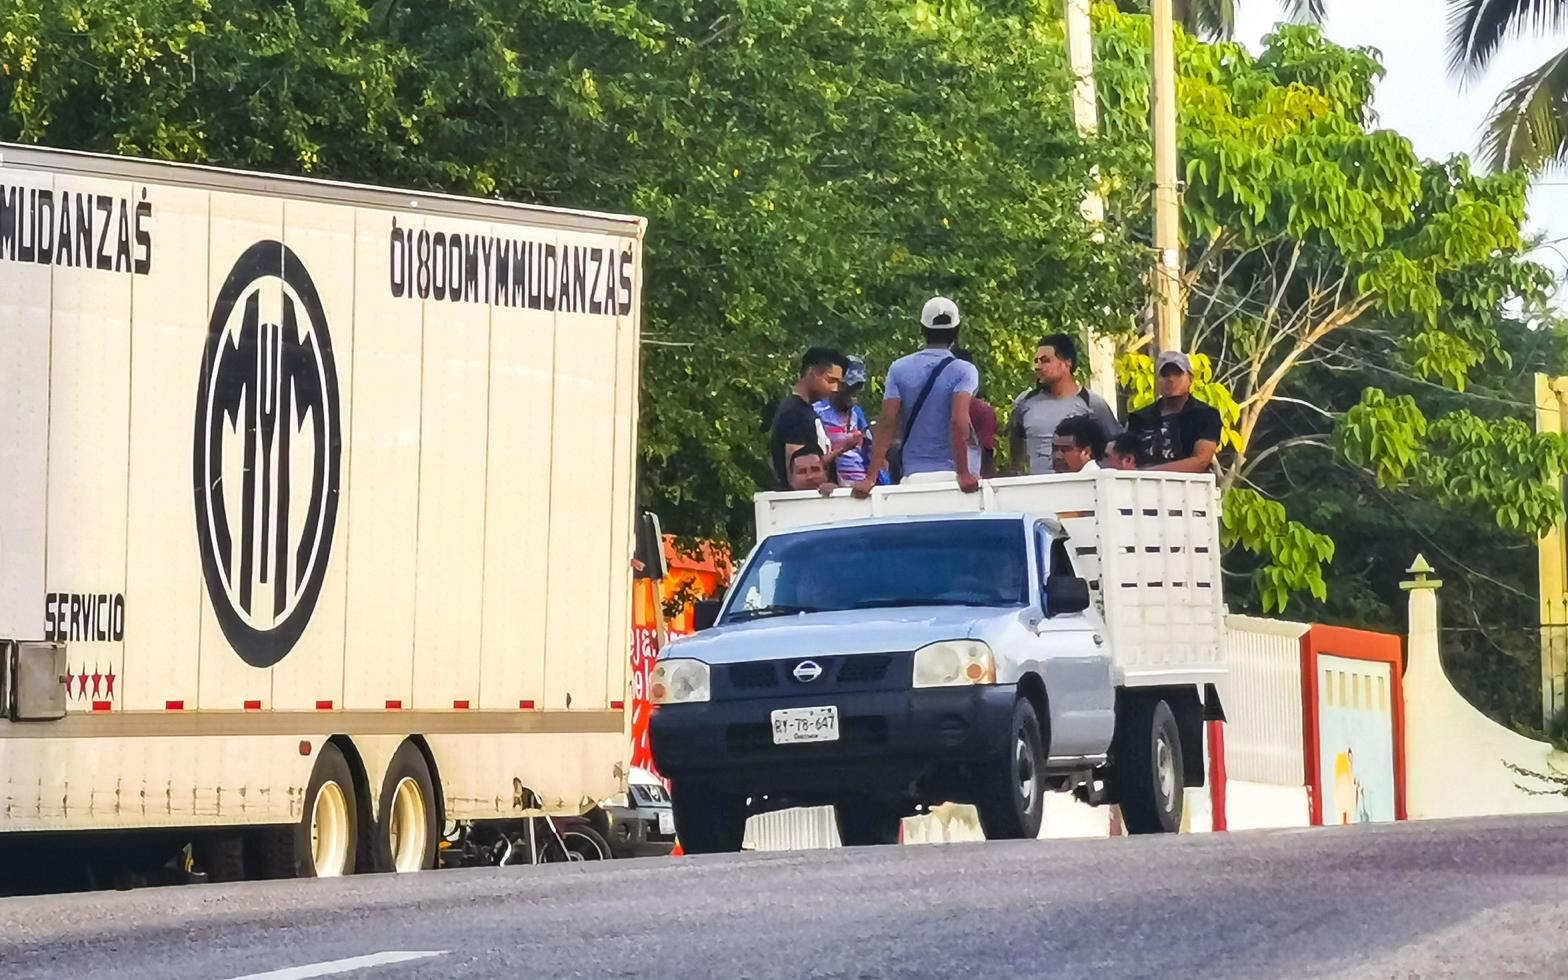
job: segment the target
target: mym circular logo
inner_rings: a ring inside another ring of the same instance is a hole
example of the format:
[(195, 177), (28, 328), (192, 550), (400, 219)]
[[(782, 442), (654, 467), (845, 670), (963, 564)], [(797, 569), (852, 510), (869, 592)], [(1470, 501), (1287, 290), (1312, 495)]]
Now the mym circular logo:
[(212, 310), (197, 401), (194, 449), (194, 497), (203, 569), (210, 603), (227, 639), (246, 664), (269, 667), (287, 655), (303, 633), (319, 596), (332, 548), (341, 470), (340, 407), (336, 370), (327, 322), (316, 287), (298, 256), (281, 242), (268, 240), (252, 244), (232, 266)]

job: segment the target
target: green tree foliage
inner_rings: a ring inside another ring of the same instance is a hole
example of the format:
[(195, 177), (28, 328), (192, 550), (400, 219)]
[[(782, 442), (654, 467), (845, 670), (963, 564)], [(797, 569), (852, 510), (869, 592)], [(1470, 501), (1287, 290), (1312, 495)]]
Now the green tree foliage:
[[(1442, 592), (1443, 663), (1457, 687), (1490, 716), (1510, 726), (1540, 726), (1538, 598), (1536, 587), (1537, 553), (1533, 536), (1502, 528), (1490, 513), (1441, 501), (1431, 488), (1416, 486), (1430, 443), (1420, 439), (1407, 445), (1414, 461), (1401, 478), (1350, 462), (1343, 454), (1316, 443), (1278, 454), (1276, 461), (1253, 472), (1252, 485), (1336, 543), (1326, 601), (1318, 603), (1303, 592), (1292, 598), (1287, 615), (1377, 629), (1402, 631), (1407, 597), (1398, 584), (1415, 553), (1424, 553), (1437, 565), (1446, 584)], [(1486, 371), (1460, 392), (1388, 370), (1380, 359), (1381, 339), (1361, 337), (1330, 363), (1310, 365), (1293, 376), (1286, 389), (1291, 395), (1337, 405), (1357, 405), (1368, 388), (1380, 388), (1386, 401), (1414, 403), (1416, 414), (1404, 414), (1408, 423), (1424, 416), (1432, 427), (1462, 412), (1478, 419), (1489, 429), (1521, 426), (1533, 407), (1535, 372), (1559, 375), (1568, 370), (1563, 333), (1504, 319), (1497, 334), (1510, 366)], [(1272, 427), (1286, 439), (1295, 431), (1315, 432), (1323, 425), (1316, 413), (1292, 403), (1279, 405)], [(1226, 564), (1237, 574), (1256, 567), (1250, 556), (1232, 554)], [(1262, 610), (1261, 602), (1232, 589), (1231, 600), (1236, 607)], [(1397, 438), (1404, 426), (1385, 428), (1383, 435)]]
[[(1209, 39), (1227, 39), (1233, 36), (1236, 19), (1237, 0), (1172, 0), (1172, 10), (1174, 21), (1190, 34)], [(1293, 21), (1320, 22), (1325, 14), (1325, 0), (1279, 0), (1274, 5), (1281, 13)], [(1147, 13), (1149, 5), (1148, 0), (1120, 0), (1119, 7), (1130, 12)]]
[(642, 500), (687, 534), (745, 537), (751, 495), (766, 479), (765, 422), (794, 379), (796, 357), (811, 342), (834, 343), (867, 357), (875, 375), (918, 343), (918, 308), (938, 290), (958, 299), (968, 324), (966, 342), (994, 374), (1016, 373), (1021, 387), (1036, 338), (1045, 324), (1075, 330), (1129, 324), (1141, 293), (1139, 251), (1120, 234), (1096, 238), (1078, 209), (1095, 166), (1113, 167), (1101, 144), (1081, 140), (1072, 122), (1059, 22), (1024, 4), (764, 0), (743, 5), (679, 0), (507, 0), (274, 3), (246, 0), (209, 6), (184, 0), (0, 0), (1, 134), (4, 138), (647, 215), (642, 433)]
[[(1255, 57), (1238, 45), (1178, 37), (1180, 149), (1187, 179), (1182, 227), (1187, 245), (1188, 347), (1211, 355), (1210, 396), (1227, 412), (1227, 453), (1221, 458), (1228, 544), (1260, 559), (1251, 575), (1265, 610), (1281, 610), (1295, 591), (1323, 599), (1335, 544), (1303, 519), (1248, 489), (1291, 454), (1337, 446), (1344, 459), (1377, 474), (1382, 486), (1418, 494), (1524, 536), (1537, 535), (1562, 513), (1561, 499), (1549, 486), (1568, 462), (1558, 439), (1535, 436), (1523, 422), (1454, 414), (1430, 424), (1413, 396), (1388, 397), (1381, 389), (1391, 379), (1411, 377), (1456, 390), (1512, 367), (1498, 334), (1511, 309), (1522, 310), (1536, 329), (1557, 329), (1545, 303), (1550, 274), (1524, 258), (1525, 181), (1517, 175), (1476, 176), (1462, 157), (1439, 163), (1418, 160), (1403, 136), (1370, 127), (1371, 95), (1382, 69), (1372, 51), (1334, 46), (1313, 26), (1283, 26)], [(1108, 134), (1143, 139), (1148, 127), (1148, 20), (1100, 8), (1099, 63)], [(1361, 394), (1336, 402), (1292, 383), (1306, 368), (1350, 366), (1351, 351), (1365, 353), (1384, 373)], [(1132, 212), (1146, 208), (1148, 177), (1140, 172), (1112, 202)], [(1146, 220), (1123, 213), (1128, 227), (1146, 227)]]

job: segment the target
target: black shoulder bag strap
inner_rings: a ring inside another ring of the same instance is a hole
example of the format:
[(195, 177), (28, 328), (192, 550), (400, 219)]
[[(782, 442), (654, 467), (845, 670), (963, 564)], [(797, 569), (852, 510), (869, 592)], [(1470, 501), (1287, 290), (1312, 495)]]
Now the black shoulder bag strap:
[(920, 393), (912, 406), (901, 431), (901, 443), (907, 439), (920, 412), (932, 391), (937, 380), (946, 367), (957, 358), (950, 356), (943, 360), (933, 369)]
[(895, 483), (900, 482), (903, 476), (902, 452), (906, 441), (921, 410), (941, 373), (957, 357), (949, 356), (935, 366), (905, 418), (900, 433), (898, 444), (891, 447), (888, 458), (888, 465), (891, 477)]

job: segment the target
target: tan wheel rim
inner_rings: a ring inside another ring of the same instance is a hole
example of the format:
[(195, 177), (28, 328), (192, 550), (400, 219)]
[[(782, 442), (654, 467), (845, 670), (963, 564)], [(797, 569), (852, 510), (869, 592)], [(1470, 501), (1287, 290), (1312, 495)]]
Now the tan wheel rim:
[(387, 832), (394, 870), (398, 872), (411, 872), (423, 870), (429, 839), (429, 823), (425, 796), (418, 781), (410, 777), (405, 777), (395, 786), (389, 812)]
[(351, 821), (347, 797), (342, 787), (333, 780), (321, 784), (312, 806), (310, 831), (313, 865), (317, 877), (339, 877), (345, 874), (350, 848), (350, 835)]

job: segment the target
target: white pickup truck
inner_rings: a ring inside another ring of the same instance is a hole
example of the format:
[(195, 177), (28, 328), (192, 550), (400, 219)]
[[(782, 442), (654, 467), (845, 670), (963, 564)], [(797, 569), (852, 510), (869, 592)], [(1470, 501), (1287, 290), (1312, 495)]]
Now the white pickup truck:
[(1202, 721), (1220, 715), (1222, 608), (1216, 486), (1209, 475), (1103, 472), (989, 480), (977, 494), (931, 484), (880, 488), (866, 501), (847, 494), (769, 493), (756, 498), (759, 541), (722, 602), (699, 612), (699, 634), (668, 645), (651, 678), (651, 741), (657, 767), (669, 779), (682, 847), (693, 853), (739, 850), (748, 815), (792, 806), (835, 805), (846, 845), (893, 842), (902, 817), (942, 800), (974, 803), (988, 838), (1034, 838), (1041, 829), (1044, 790), (1071, 791), (1092, 804), (1116, 803), (1131, 833), (1172, 832), (1180, 827), (1184, 786), (1203, 785)]

